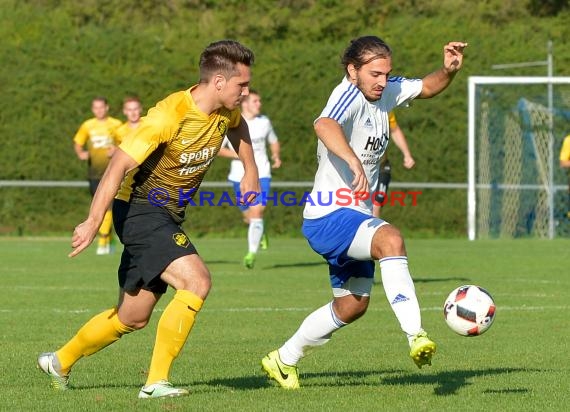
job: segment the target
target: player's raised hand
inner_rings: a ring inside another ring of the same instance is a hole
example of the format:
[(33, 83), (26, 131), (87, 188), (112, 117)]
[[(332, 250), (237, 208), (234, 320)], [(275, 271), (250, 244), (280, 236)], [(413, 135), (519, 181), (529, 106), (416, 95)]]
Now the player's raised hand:
[(468, 43), (460, 42), (448, 42), (444, 47), (444, 67), (448, 73), (452, 73), (456, 72), (461, 68), (463, 59), (463, 53), (464, 49), (468, 46)]
[(95, 237), (98, 231), (98, 227), (92, 220), (88, 218), (87, 220), (77, 226), (76, 227), (73, 233), (71, 247), (72, 245), (73, 251), (67, 257), (73, 257), (77, 255), (82, 251), (89, 246)]

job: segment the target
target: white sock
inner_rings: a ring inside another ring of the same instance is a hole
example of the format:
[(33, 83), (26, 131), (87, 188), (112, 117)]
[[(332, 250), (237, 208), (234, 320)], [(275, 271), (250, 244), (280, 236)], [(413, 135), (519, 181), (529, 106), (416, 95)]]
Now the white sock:
[(380, 260), (381, 277), (387, 299), (401, 326), (402, 330), (406, 333), (408, 340), (417, 334), (422, 331), (421, 324), (421, 315), (418, 301), (415, 292), (415, 288), (408, 269), (408, 261), (406, 256), (398, 256), (396, 257), (388, 257)]
[(296, 365), (301, 358), (305, 356), (307, 350), (319, 346), (323, 345), (329, 341), (333, 332), (347, 324), (338, 319), (333, 310), (332, 305), (332, 301), (326, 305), (316, 310), (307, 316), (299, 328), (291, 338), (278, 350), (281, 361), (287, 365)]
[(264, 224), (263, 219), (255, 218), (250, 219), (248, 234), (248, 238), (249, 252), (257, 253), (259, 247), (260, 241), (264, 231)]

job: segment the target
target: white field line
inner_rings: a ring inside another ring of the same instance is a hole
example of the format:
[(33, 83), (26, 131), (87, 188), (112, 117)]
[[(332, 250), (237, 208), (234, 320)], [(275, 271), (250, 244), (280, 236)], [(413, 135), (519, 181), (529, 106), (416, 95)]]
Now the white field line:
[[(266, 312), (309, 312), (315, 308), (303, 307), (288, 307), (284, 308), (270, 307), (245, 307), (241, 308), (204, 308), (201, 312), (214, 313), (218, 313), (223, 312), (227, 313)], [(96, 313), (103, 309), (61, 309), (57, 308), (47, 309), (45, 307), (36, 309), (6, 309), (0, 308), (0, 313), (43, 313), (48, 312), (65, 314)], [(570, 309), (570, 305), (534, 306), (529, 306), (523, 305), (521, 306), (498, 306), (496, 311), (535, 311), (566, 310)], [(421, 311), (442, 311), (444, 307), (423, 307)], [(367, 312), (381, 312), (390, 311), (390, 308), (369, 308)], [(162, 312), (162, 309), (155, 309), (154, 312)]]

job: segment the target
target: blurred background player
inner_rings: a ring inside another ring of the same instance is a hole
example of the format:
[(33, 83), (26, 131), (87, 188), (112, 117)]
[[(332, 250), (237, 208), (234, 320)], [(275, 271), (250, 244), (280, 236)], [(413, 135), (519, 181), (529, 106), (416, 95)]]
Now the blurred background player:
[[(90, 193), (93, 196), (110, 159), (114, 153), (118, 143), (116, 139), (115, 131), (121, 125), (121, 121), (112, 117), (108, 116), (109, 106), (106, 97), (95, 97), (91, 103), (91, 109), (94, 117), (83, 122), (74, 137), (74, 149), (78, 158), (83, 161), (87, 161), (88, 167), (88, 177)], [(97, 255), (104, 255), (111, 253), (112, 214), (110, 208), (106, 214), (100, 227), (97, 251)]]
[[(281, 167), (280, 152), (280, 145), (269, 118), (261, 114), (261, 95), (252, 89), (249, 94), (241, 103), (242, 114), (248, 125), (256, 163), (258, 168), (262, 192), (269, 193), (271, 180), (271, 168), (275, 169)], [(239, 204), (243, 219), (249, 225), (248, 232), (248, 252), (244, 258), (244, 265), (248, 268), (254, 268), (256, 254), (259, 248), (266, 249), (268, 245), (267, 235), (264, 230), (264, 223), (263, 216), (265, 207), (260, 196), (255, 204), (250, 206)], [(239, 184), (244, 174), (243, 165), (226, 138), (224, 144), (218, 155), (232, 159), (228, 179), (232, 183), (235, 193), (239, 192)], [(268, 143), (271, 153), (272, 166), (269, 160), (266, 149)]]
[(569, 182), (568, 203), (567, 217), (570, 219), (570, 135), (565, 137), (562, 145), (559, 158), (560, 162), (560, 167), (567, 169)]
[[(391, 180), (391, 166), (387, 155), (385, 152), (381, 160), (378, 184), (375, 193), (375, 202), (373, 202), (373, 216), (376, 217), (380, 216), (382, 205), (384, 205), (386, 201), (388, 192), (389, 184)], [(407, 169), (414, 168), (415, 162), (409, 149), (405, 135), (398, 124), (394, 113), (393, 111), (389, 113), (389, 119), (390, 137), (403, 154), (403, 166)]]
[(117, 128), (115, 132), (116, 139), (117, 145), (120, 144), (127, 135), (138, 127), (140, 124), (142, 112), (142, 105), (138, 97), (134, 96), (126, 96), (123, 101), (123, 113), (126, 117), (127, 121)]

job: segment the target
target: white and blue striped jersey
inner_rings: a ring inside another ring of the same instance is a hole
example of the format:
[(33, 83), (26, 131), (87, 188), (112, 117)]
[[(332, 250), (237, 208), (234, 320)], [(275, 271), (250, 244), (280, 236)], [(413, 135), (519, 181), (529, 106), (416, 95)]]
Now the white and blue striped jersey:
[[(422, 89), (422, 79), (409, 79), (401, 77), (390, 77), (379, 100), (372, 102), (368, 101), (356, 86), (345, 77), (333, 91), (319, 118), (332, 118), (340, 124), (350, 146), (362, 163), (371, 190), (377, 187), (380, 159), (386, 149), (389, 139), (389, 121), (388, 114), (394, 107), (402, 105), (418, 96)], [(351, 184), (354, 177), (346, 162), (327, 150), (324, 144), (319, 139), (317, 150), (318, 167), (313, 188), (304, 210), (304, 218), (315, 219), (326, 215), (342, 207), (348, 207), (367, 214), (372, 214), (372, 200), (354, 201)]]
[[(255, 162), (258, 168), (259, 178), (271, 178), (271, 165), (267, 153), (266, 145), (274, 143), (278, 140), (268, 116), (260, 115), (250, 120), (244, 118), (248, 125)], [(235, 182), (240, 182), (244, 175), (244, 170), (242, 161), (237, 159), (231, 161), (230, 170), (228, 180)], [(223, 144), (227, 147), (231, 148), (229, 141), (226, 137)]]

